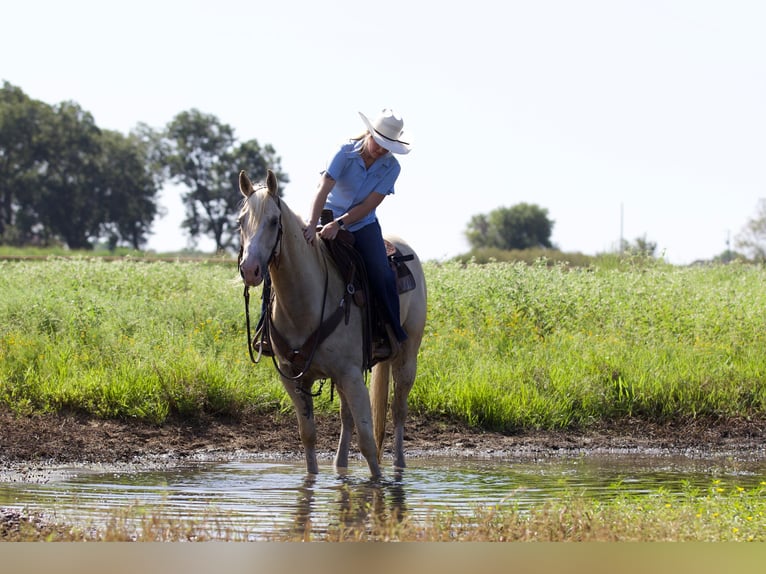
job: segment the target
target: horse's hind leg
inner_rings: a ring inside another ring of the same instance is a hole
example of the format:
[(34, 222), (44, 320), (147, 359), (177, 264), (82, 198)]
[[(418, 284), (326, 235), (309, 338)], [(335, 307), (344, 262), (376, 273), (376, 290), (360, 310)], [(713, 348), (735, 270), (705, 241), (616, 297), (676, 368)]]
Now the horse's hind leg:
[(408, 358), (406, 353), (401, 362), (395, 361), (391, 368), (394, 382), (394, 388), (392, 405), (393, 445), (394, 468), (405, 468), (404, 445), (404, 434), (405, 424), (408, 412), (408, 396), (413, 386), (416, 374), (417, 365), (416, 356)]
[(298, 389), (300, 384), (293, 381), (283, 381), (283, 385), (290, 397), (293, 403), (296, 412), (301, 440), (304, 448), (307, 470), (311, 474), (318, 474), (318, 467), (316, 451), (316, 429), (314, 417), (313, 398), (308, 392), (302, 392)]
[(338, 389), (338, 393), (340, 398), (340, 407), (341, 425), (337, 451), (335, 456), (334, 465), (336, 469), (344, 469), (348, 468), (348, 457), (350, 446), (351, 436), (354, 425), (353, 415), (349, 404), (343, 392)]

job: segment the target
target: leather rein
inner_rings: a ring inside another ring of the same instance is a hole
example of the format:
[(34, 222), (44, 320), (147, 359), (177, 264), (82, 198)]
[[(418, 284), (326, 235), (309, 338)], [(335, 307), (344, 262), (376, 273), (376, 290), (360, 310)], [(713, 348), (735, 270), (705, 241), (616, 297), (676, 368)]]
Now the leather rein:
[[(273, 324), (271, 281), (269, 270), (273, 264), (276, 269), (280, 263), (278, 252), (283, 236), (281, 202), (276, 198), (280, 213), (277, 235), (266, 267), (262, 297), (264, 303), (256, 331), (261, 333), (260, 339), (273, 345), (272, 361), (278, 373), (285, 379), (295, 381), (304, 377), (311, 367), (317, 348), (336, 328), (344, 317), (348, 325), (352, 297), (354, 291), (352, 286), (346, 289), (339, 305), (329, 317), (324, 317), (328, 291), (329, 275), (326, 260), (322, 306), (319, 325), (308, 337), (300, 348), (292, 348), (287, 340)], [(251, 336), (249, 305), (249, 287), (246, 283), (244, 293), (248, 348), (251, 361), (258, 364), (262, 355), (262, 345), (260, 346), (257, 359), (253, 353), (253, 343)], [(297, 375), (289, 375), (281, 369), (276, 359), (276, 352), (299, 372)], [(241, 243), (238, 259), (238, 269), (242, 276), (241, 267), (244, 245)], [(320, 395), (321, 387), (313, 396)]]

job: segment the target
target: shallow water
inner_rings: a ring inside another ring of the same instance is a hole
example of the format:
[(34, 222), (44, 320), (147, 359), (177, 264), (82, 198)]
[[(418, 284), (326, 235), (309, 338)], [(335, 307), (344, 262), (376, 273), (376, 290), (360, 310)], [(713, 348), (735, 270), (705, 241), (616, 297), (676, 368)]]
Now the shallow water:
[(251, 539), (264, 539), (274, 532), (311, 530), (316, 536), (335, 526), (362, 526), (375, 516), (403, 515), (422, 520), (437, 511), (452, 510), (468, 517), (477, 506), (511, 505), (522, 510), (565, 494), (575, 493), (594, 498), (607, 498), (627, 493), (641, 496), (661, 489), (674, 494), (691, 486), (707, 490), (717, 479), (722, 486), (755, 487), (766, 477), (766, 461), (710, 460), (648, 456), (592, 456), (535, 460), (454, 459), (436, 458), (411, 459), (405, 471), (387, 470), (383, 481), (369, 482), (365, 463), (354, 461), (346, 474), (337, 474), (329, 463), (320, 467), (318, 476), (307, 476), (302, 461), (239, 460), (224, 462), (207, 462), (159, 471), (137, 472), (102, 472), (82, 468), (60, 469), (55, 479), (44, 484), (12, 483), (0, 484), (0, 505), (44, 512), (58, 521), (84, 525), (103, 525), (121, 511), (137, 520), (143, 514), (175, 519), (191, 519), (212, 531), (231, 528)]

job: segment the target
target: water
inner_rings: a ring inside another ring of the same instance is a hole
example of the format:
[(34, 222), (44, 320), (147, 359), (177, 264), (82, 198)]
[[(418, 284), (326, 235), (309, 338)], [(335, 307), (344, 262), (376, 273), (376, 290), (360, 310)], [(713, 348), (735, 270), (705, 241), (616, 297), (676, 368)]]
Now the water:
[(512, 460), (432, 458), (412, 459), (403, 473), (387, 469), (385, 478), (377, 483), (367, 480), (367, 466), (361, 461), (353, 463), (347, 474), (338, 475), (329, 464), (320, 467), (320, 475), (307, 476), (302, 462), (250, 460), (206, 462), (158, 471), (104, 472), (86, 468), (61, 469), (45, 484), (15, 483), (0, 484), (0, 505), (39, 511), (62, 522), (85, 525), (104, 525), (119, 511), (136, 518), (143, 514), (189, 520), (211, 527), (215, 532), (216, 525), (245, 533), (249, 539), (262, 539), (275, 532), (307, 531), (320, 534), (336, 526), (359, 527), (372, 517), (398, 515), (423, 520), (437, 511), (452, 510), (468, 516), (479, 506), (511, 505), (522, 510), (572, 492), (594, 498), (607, 498), (627, 493), (641, 496), (663, 488), (667, 493), (681, 492), (690, 486), (705, 490), (718, 480), (722, 486), (754, 487), (766, 477), (766, 461), (709, 460), (650, 456), (589, 456), (580, 458), (558, 458), (538, 460)]

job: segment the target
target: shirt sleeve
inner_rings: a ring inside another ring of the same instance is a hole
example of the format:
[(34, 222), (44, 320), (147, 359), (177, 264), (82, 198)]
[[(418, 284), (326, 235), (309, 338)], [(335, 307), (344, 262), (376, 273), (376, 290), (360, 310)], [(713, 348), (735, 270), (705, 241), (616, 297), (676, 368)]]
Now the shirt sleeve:
[(401, 170), (400, 164), (397, 162), (393, 162), (390, 168), (386, 172), (375, 187), (374, 191), (384, 195), (394, 194), (394, 185), (397, 180)]
[(340, 179), (348, 164), (348, 154), (344, 146), (333, 156), (325, 172), (333, 179), (337, 181)]

